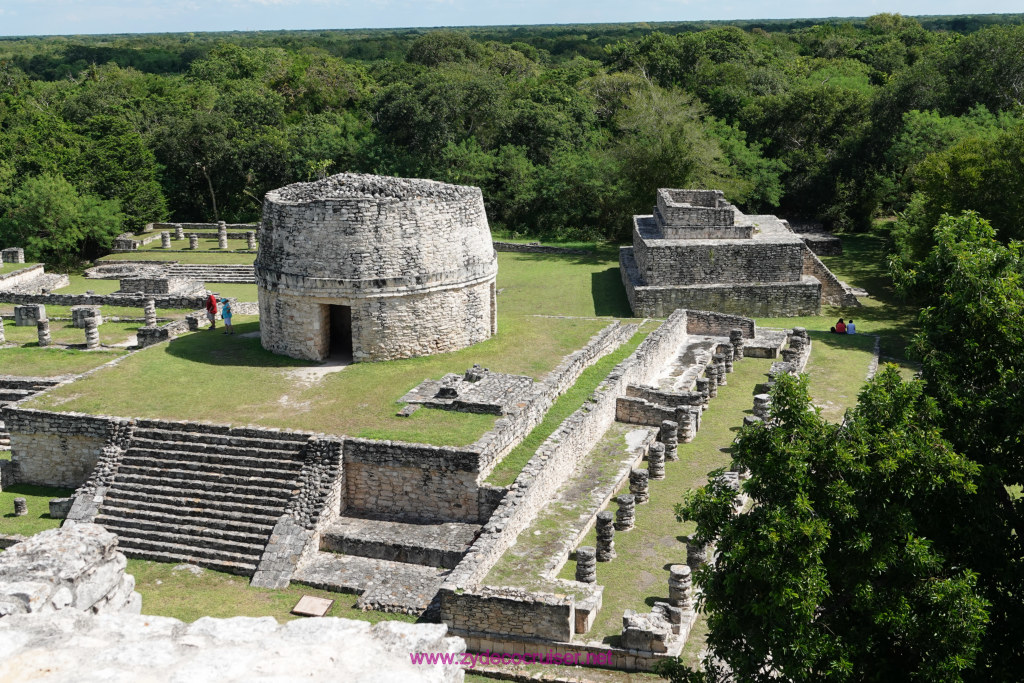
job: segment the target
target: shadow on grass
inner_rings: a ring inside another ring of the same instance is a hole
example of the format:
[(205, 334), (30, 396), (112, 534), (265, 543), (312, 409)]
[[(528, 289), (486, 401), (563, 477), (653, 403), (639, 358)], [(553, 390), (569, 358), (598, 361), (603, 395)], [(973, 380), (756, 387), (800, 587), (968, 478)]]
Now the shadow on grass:
[(273, 353), (263, 348), (259, 336), (247, 337), (242, 335), (259, 332), (259, 322), (245, 322), (233, 324), (235, 335), (225, 335), (223, 327), (219, 326), (212, 331), (208, 328), (176, 338), (168, 343), (164, 352), (172, 356), (191, 362), (219, 366), (265, 367), (271, 368), (286, 367), (307, 367), (319, 365), (315, 362), (295, 359)]
[(621, 278), (620, 269), (616, 267), (593, 273), (591, 277), (591, 291), (595, 307), (595, 311), (598, 316), (607, 316), (625, 318), (631, 317), (632, 313)]

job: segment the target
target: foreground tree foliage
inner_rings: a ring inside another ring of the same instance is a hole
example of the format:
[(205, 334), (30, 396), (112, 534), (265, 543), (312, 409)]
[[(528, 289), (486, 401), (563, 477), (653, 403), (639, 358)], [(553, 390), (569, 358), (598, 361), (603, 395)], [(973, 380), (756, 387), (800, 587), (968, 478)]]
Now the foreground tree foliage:
[(963, 681), (975, 661), (988, 622), (987, 601), (978, 593), (978, 573), (956, 560), (951, 529), (962, 506), (973, 502), (978, 466), (954, 450), (939, 432), (939, 412), (919, 381), (903, 382), (895, 366), (887, 366), (865, 389), (842, 425), (823, 421), (812, 408), (805, 378), (782, 377), (772, 390), (771, 419), (742, 430), (733, 450), (735, 463), (751, 472), (744, 486), (754, 505), (742, 515), (732, 512), (737, 493), (713, 476), (709, 485), (688, 495), (676, 511), (680, 519), (697, 521), (696, 541), (704, 543), (717, 539), (718, 563), (698, 570), (695, 581), (702, 590), (701, 607), (708, 612), (708, 654), (703, 671), (690, 671), (678, 664), (666, 665), (660, 673), (674, 681)]
[(897, 280), (905, 292), (913, 293), (925, 306), (921, 315), (921, 329), (910, 349), (921, 362), (926, 389), (941, 408), (939, 422), (954, 448), (979, 465), (978, 495), (962, 502), (952, 529), (962, 563), (976, 568), (980, 587), (991, 605), (992, 624), (987, 631), (981, 660), (989, 680), (1018, 680), (1024, 657), (1019, 649), (1024, 636), (1024, 550), (1019, 539), (1024, 527), (1024, 502), (1018, 495), (1024, 480), (1024, 285), (1024, 242), (1014, 240), (1004, 245), (992, 225), (972, 211), (956, 217), (944, 216), (933, 231), (934, 248), (915, 269), (897, 270)]

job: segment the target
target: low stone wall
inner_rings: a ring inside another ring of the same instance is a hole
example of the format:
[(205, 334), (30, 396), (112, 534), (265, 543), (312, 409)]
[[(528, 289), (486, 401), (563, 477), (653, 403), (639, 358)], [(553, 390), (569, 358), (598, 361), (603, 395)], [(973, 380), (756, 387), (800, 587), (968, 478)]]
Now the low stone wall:
[[(145, 232), (155, 231), (159, 232), (164, 231), (168, 231), (174, 233), (178, 227), (181, 227), (186, 234), (197, 233), (204, 230), (211, 231), (212, 236), (216, 237), (218, 234), (218, 223), (181, 223), (156, 222), (145, 225)], [(233, 230), (238, 231), (256, 231), (260, 228), (260, 223), (226, 223), (225, 227), (229, 232)]]
[(35, 279), (44, 274), (45, 270), (43, 264), (34, 264), (25, 268), (8, 272), (0, 275), (0, 290), (18, 286)]
[(580, 255), (592, 255), (594, 251), (583, 249), (550, 246), (545, 246), (538, 243), (520, 243), (493, 241), (494, 251), (503, 252), (538, 253)]
[(61, 306), (100, 305), (143, 308), (146, 299), (153, 299), (157, 308), (192, 309), (202, 309), (205, 305), (205, 296), (191, 295), (110, 294), (106, 295), (68, 294), (53, 293), (49, 294), (27, 294), (0, 292), (0, 301), (16, 304), (41, 304)]
[(189, 330), (187, 321), (183, 320), (175, 320), (159, 326), (149, 327), (139, 327), (136, 334), (138, 348), (144, 348), (159, 343), (173, 339), (179, 335), (183, 334)]
[(359, 513), (383, 513), (427, 521), (454, 521), (477, 522), (480, 516), (478, 480), (480, 456), (476, 450), (361, 439), (346, 439), (344, 446), (344, 465), (346, 484), (346, 509)]
[(58, 413), (36, 410), (6, 407), (1, 413), (10, 435), (13, 468), (18, 483), (68, 488), (76, 488), (86, 481), (102, 454), (113, 424), (117, 422), (116, 418), (75, 413)]
[(803, 274), (815, 277), (821, 284), (821, 301), (834, 306), (861, 306), (857, 299), (820, 260), (816, 254), (805, 244), (803, 251)]
[(202, 282), (187, 278), (162, 276), (160, 277), (132, 277), (120, 279), (120, 288), (122, 293), (140, 293), (150, 295), (202, 296), (206, 293)]
[(741, 329), (744, 338), (754, 338), (756, 334), (756, 326), (754, 320), (748, 317), (723, 313), (715, 311), (687, 309), (687, 332), (692, 335), (698, 335), (728, 337), (732, 329)]
[(494, 427), (473, 445), (480, 450), (480, 480), (486, 478), (497, 463), (529, 434), (542, 421), (555, 400), (573, 385), (585, 369), (629, 340), (638, 329), (638, 325), (622, 325), (616, 321), (593, 336), (583, 348), (569, 355), (553, 370), (540, 381), (535, 383), (522, 408), (514, 408), (504, 417), (496, 421)]
[[(526, 465), (461, 563), (447, 578), (440, 591), (441, 619), (457, 633), (479, 631), (480, 615), (490, 614), (495, 608), (487, 602), (494, 600), (502, 604), (511, 598), (508, 592), (480, 585), (501, 555), (515, 543), (516, 539), (615, 420), (618, 397), (624, 395), (628, 384), (645, 384), (667, 363), (686, 337), (687, 315), (685, 311), (677, 311), (642, 343), (634, 353), (614, 369), (580, 409), (567, 418), (544, 443)], [(570, 641), (575, 631), (575, 606), (573, 602), (565, 613), (558, 612), (557, 624), (553, 622), (545, 626), (545, 631), (560, 641)], [(494, 634), (514, 636), (528, 636), (527, 631), (517, 630), (516, 624), (507, 620), (496, 624)]]
[[(446, 596), (446, 608), (458, 625), (447, 624), (455, 631), (477, 631), (487, 633), (514, 633), (529, 637), (555, 641), (566, 641), (572, 638), (573, 600), (570, 596), (528, 592), (517, 588), (487, 586), (474, 593), (452, 593)], [(465, 623), (457, 618), (461, 615), (472, 615), (472, 620)]]
[[(0, 555), (0, 616), (36, 613), (43, 614), (66, 610), (87, 611), (94, 614), (110, 614), (122, 612), (139, 614), (141, 606), (141, 597), (135, 590), (134, 577), (124, 572), (128, 560), (116, 549), (117, 537), (100, 526), (92, 524), (76, 524), (39, 533), (13, 546)], [(4, 618), (0, 624), (9, 624)]]

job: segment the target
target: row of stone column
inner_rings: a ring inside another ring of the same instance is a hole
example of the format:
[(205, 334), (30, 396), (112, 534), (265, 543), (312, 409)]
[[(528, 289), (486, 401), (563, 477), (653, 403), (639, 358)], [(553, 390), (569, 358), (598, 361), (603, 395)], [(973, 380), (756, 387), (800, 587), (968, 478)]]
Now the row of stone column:
[[(228, 236), (225, 222), (222, 221), (218, 223), (218, 245), (220, 249), (228, 250)], [(247, 247), (250, 250), (256, 250), (256, 233), (253, 231), (246, 231)], [(171, 249), (171, 236), (170, 232), (165, 231), (161, 233), (161, 244), (162, 248)], [(199, 236), (193, 233), (188, 235), (189, 243), (189, 249), (194, 250), (198, 249)], [(182, 227), (178, 226), (176, 230), (176, 239), (183, 239), (185, 235)]]
[[(719, 353), (715, 354), (705, 371), (705, 377), (696, 380), (697, 389), (702, 395), (701, 408), (691, 410), (689, 406), (680, 406), (676, 412), (679, 421), (665, 420), (660, 426), (657, 438), (647, 449), (648, 469), (632, 468), (629, 475), (629, 493), (615, 497), (618, 508), (614, 514), (608, 510), (598, 513), (596, 521), (597, 547), (584, 546), (577, 549), (576, 580), (587, 583), (596, 582), (596, 562), (606, 562), (615, 558), (614, 539), (615, 532), (625, 532), (635, 527), (636, 505), (649, 502), (649, 481), (665, 479), (665, 461), (678, 461), (678, 445), (682, 431), (686, 443), (692, 439), (699, 424), (699, 413), (706, 409), (710, 398), (717, 396), (717, 387), (726, 384), (726, 374), (733, 372), (734, 361), (743, 359), (743, 332), (739, 329), (733, 329), (729, 336), (730, 343)], [(671, 567), (669, 581), (671, 604), (688, 610), (692, 608), (690, 571), (706, 561), (707, 550), (688, 543), (688, 565), (675, 565)]]
[[(99, 306), (73, 306), (72, 311), (72, 323), (74, 327), (85, 329), (85, 349), (94, 349), (100, 347), (100, 337), (98, 328), (102, 321)], [(51, 345), (50, 322), (45, 313), (45, 306), (41, 304), (30, 304), (24, 306), (35, 309), (31, 311), (18, 311), (22, 306), (16, 307), (16, 313), (21, 313), (21, 317), (27, 319), (34, 317), (37, 334), (38, 344), (41, 348)], [(145, 326), (152, 327), (157, 324), (155, 300), (147, 299), (144, 304), (144, 312)], [(6, 341), (3, 321), (0, 317), (0, 345)]]

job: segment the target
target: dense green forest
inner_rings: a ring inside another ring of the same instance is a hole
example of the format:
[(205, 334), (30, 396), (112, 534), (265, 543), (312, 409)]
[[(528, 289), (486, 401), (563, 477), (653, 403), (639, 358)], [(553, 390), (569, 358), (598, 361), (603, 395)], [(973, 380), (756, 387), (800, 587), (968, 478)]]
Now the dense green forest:
[[(1021, 101), (1024, 96), (1024, 15), (913, 18), (881, 14), (864, 20), (788, 21), (479, 28), (447, 30), (276, 32), (0, 39), (0, 232), (5, 242), (24, 243), (36, 258), (66, 264), (97, 253), (118, 233), (157, 219), (250, 221), (258, 217), (263, 193), (284, 184), (346, 170), (423, 177), (482, 186), (492, 226), (508, 232), (541, 237), (621, 240), (628, 235), (629, 215), (649, 209), (657, 186), (718, 187), (745, 210), (822, 221), (835, 229), (864, 230), (874, 217), (908, 209), (909, 221), (899, 229), (903, 256), (918, 259), (930, 245), (926, 231), (942, 211), (987, 208), (992, 190), (1020, 181)], [(974, 167), (996, 150), (1009, 164), (983, 173)], [(1014, 233), (1002, 216), (991, 216), (999, 231)]]

